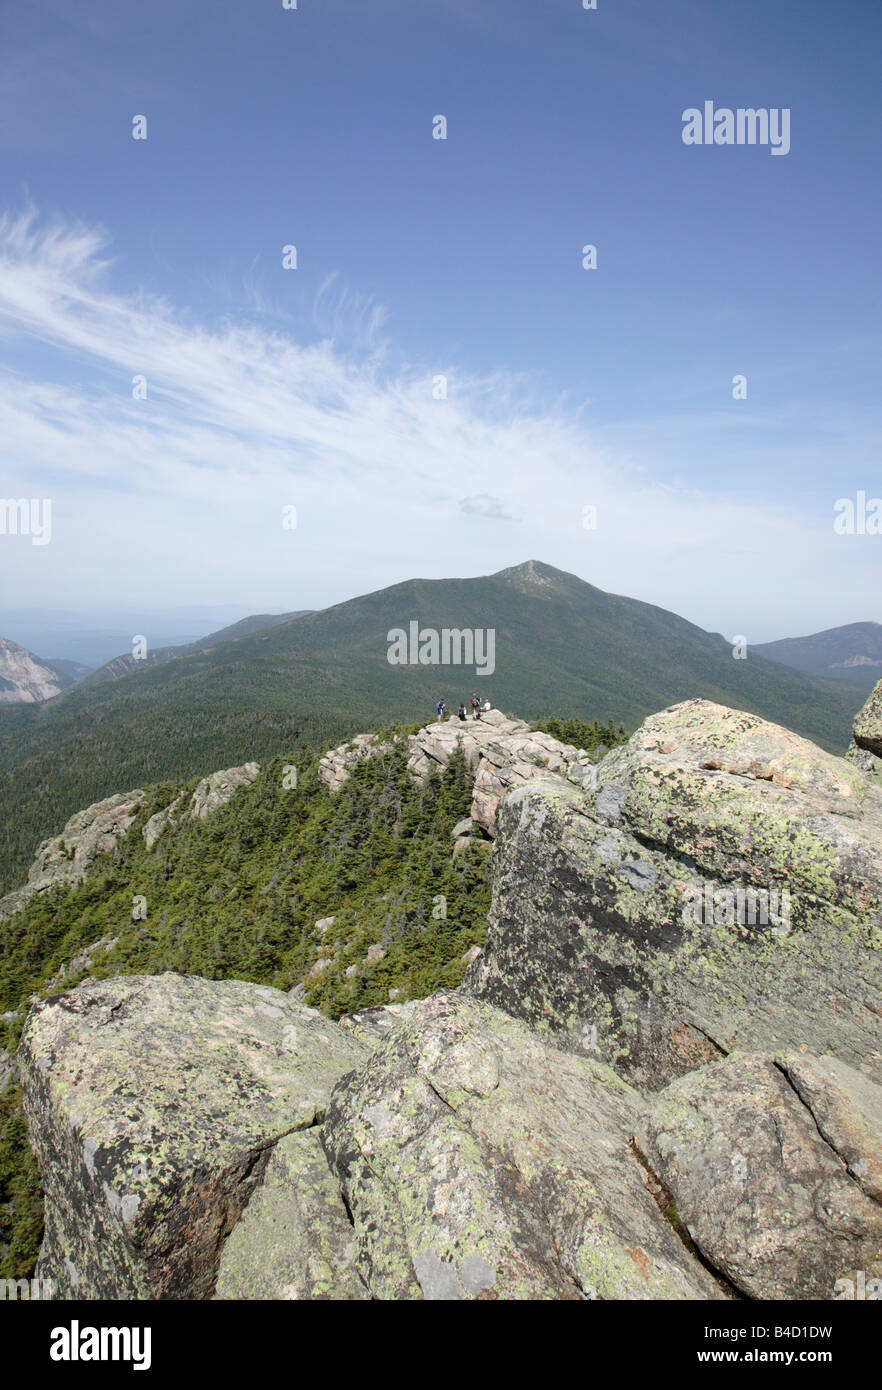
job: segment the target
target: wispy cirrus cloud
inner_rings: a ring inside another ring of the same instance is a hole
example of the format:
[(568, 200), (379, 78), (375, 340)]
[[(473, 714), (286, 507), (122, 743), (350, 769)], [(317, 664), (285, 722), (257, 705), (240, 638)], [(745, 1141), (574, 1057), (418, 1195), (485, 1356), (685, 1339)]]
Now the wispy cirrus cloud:
[[(327, 279), (316, 296), (314, 341), (298, 341), (270, 315), (255, 322), (253, 296), (246, 315), (206, 323), (137, 287), (121, 288), (109, 238), (98, 228), (61, 222), (47, 225), (30, 212), (0, 219), (0, 432), (3, 443), (3, 495), (51, 495), (55, 500), (55, 538), (37, 554), (8, 536), (0, 549), (3, 584), (22, 583), (36, 602), (74, 591), (84, 603), (97, 601), (113, 575), (114, 596), (229, 600), (262, 606), (316, 606), (416, 574), (487, 573), (532, 555), (575, 571), (604, 587), (674, 607), (709, 626), (748, 631), (754, 612), (768, 612), (769, 593), (805, 592), (823, 563), (831, 567), (824, 593), (842, 603), (865, 561), (809, 517), (653, 481), (651, 453), (629, 458), (607, 434), (603, 445), (574, 413), (532, 402), (525, 382), (504, 370), (468, 377), (451, 364), (395, 366), (383, 308)], [(448, 399), (435, 399), (432, 382), (439, 371), (449, 377)], [(280, 519), (284, 505), (297, 507), (298, 529), (285, 531)], [(582, 526), (587, 504), (597, 508), (597, 530)], [(135, 376), (146, 378), (146, 399), (132, 396)], [(746, 549), (762, 559), (762, 571), (738, 558)], [(498, 527), (499, 519), (519, 519), (518, 527)]]

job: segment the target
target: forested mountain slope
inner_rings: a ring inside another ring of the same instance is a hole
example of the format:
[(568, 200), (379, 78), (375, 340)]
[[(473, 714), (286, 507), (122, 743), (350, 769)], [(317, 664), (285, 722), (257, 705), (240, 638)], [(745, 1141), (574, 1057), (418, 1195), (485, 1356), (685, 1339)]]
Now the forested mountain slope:
[[(263, 761), (285, 749), (314, 748), (396, 720), (424, 719), (441, 695), (451, 709), (476, 688), (496, 706), (532, 718), (544, 713), (613, 719), (634, 727), (646, 714), (682, 699), (701, 696), (778, 720), (835, 752), (845, 748), (859, 699), (843, 688), (752, 655), (735, 661), (729, 642), (653, 605), (605, 593), (572, 575), (532, 561), (492, 576), (472, 579), (413, 580), (98, 685), (76, 688), (42, 707), (0, 710), (0, 852), (3, 862), (0, 891), (15, 886), (40, 839), (57, 830), (74, 810), (118, 790), (170, 778), (182, 779), (253, 759)], [(388, 634), (415, 621), (423, 630), (463, 629), (494, 633), (493, 673), (477, 675), (474, 666), (390, 664)]]
[(295, 620), (311, 610), (299, 610), (279, 615), (252, 615), (190, 643), (157, 647), (148, 647), (144, 655), (136, 658), (132, 653), (125, 653), (114, 658), (97, 669), (88, 676), (86, 684), (98, 684), (130, 673), (143, 671), (153, 666), (193, 653), (197, 653), (256, 632), (261, 632), (277, 625)]

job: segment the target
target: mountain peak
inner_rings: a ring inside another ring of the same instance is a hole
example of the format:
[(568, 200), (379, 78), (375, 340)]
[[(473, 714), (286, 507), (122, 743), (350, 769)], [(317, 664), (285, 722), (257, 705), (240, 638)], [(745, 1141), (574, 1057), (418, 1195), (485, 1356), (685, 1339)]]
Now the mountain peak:
[(493, 578), (515, 579), (539, 585), (545, 585), (562, 576), (562, 572), (547, 564), (530, 559), (518, 565), (506, 568), (496, 573)]

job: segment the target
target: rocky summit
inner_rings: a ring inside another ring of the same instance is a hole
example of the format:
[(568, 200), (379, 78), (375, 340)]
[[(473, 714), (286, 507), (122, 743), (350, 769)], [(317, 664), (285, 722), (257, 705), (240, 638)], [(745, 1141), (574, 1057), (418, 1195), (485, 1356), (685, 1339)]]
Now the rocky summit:
[[(56, 1280), (62, 1297), (373, 1300), (825, 1300), (843, 1285), (882, 1280), (882, 799), (877, 772), (758, 717), (704, 700), (687, 700), (648, 718), (626, 744), (593, 756), (492, 710), (477, 721), (432, 724), (405, 738), (409, 777), (421, 787), (460, 750), (473, 775), (471, 816), (454, 826), (455, 840), (492, 839), (492, 903), (485, 949), (470, 949), (464, 985), (329, 1018), (302, 1003), (302, 985), (288, 993), (240, 980), (210, 981), (173, 972), (95, 980), (32, 1004), (15, 1062), (45, 1193), (45, 1233), (38, 1273)], [(397, 739), (367, 736), (327, 753), (318, 771), (333, 804), (363, 759), (389, 757)], [(855, 725), (856, 746), (869, 751), (879, 732), (879, 688)]]
[[(456, 750), (461, 749), (474, 775), (474, 784), (471, 817), (474, 827), (490, 838), (496, 837), (496, 809), (507, 792), (542, 774), (556, 774), (580, 786), (593, 785), (593, 755), (537, 730), (524, 721), (508, 717), (493, 708), (462, 720), (455, 716), (428, 724), (406, 739), (408, 766), (416, 782), (424, 781), (434, 769), (447, 765)], [(364, 757), (391, 749), (392, 744), (361, 734), (353, 740), (326, 754), (320, 762), (320, 776), (332, 791), (340, 788), (353, 766)]]

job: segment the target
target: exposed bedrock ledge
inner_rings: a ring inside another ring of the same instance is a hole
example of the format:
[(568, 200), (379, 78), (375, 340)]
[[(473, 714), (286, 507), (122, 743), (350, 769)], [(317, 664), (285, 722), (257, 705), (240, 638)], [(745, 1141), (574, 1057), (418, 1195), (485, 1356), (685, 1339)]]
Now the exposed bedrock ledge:
[(857, 716), (853, 725), (854, 740), (858, 748), (868, 751), (878, 758), (882, 758), (882, 680), (880, 680)]
[(55, 1279), (62, 1297), (109, 1298), (203, 1298), (211, 1295), (223, 1242), (262, 1177), (273, 1146), (282, 1135), (321, 1122), (333, 1084), (365, 1054), (364, 1044), (325, 1018), (275, 990), (238, 981), (214, 982), (171, 974), (90, 983), (34, 1006), (28, 1016), (18, 1056), (31, 1141), (44, 1179), (46, 1226), (38, 1273)]
[(656, 1172), (675, 1198), (678, 1214), (704, 1257), (747, 1297), (763, 1299), (833, 1299), (838, 1281), (882, 1278), (882, 1206), (878, 1204), (882, 1124), (882, 1090), (842, 1062), (801, 1053), (778, 1056), (738, 1053), (675, 1081), (658, 1096), (641, 1129), (640, 1144)]
[(645, 1106), (639, 1095), (604, 1065), (547, 1047), (522, 1024), (482, 1002), (445, 992), (410, 1007), (369, 1058), (335, 1087), (321, 1136), (331, 1167), (341, 1183), (353, 1219), (358, 1271), (374, 1297), (384, 1299), (715, 1299), (727, 1296), (663, 1216), (629, 1141)]
[(225, 1245), (222, 1253), (215, 1298), (229, 1300), (294, 1300), (355, 1301), (371, 1297), (355, 1266), (355, 1237), (337, 1181), (328, 1168), (317, 1128), (284, 1135), (272, 1151), (262, 1182)]
[[(882, 796), (858, 768), (757, 717), (692, 700), (648, 719), (627, 745), (602, 760), (596, 794), (585, 793), (556, 779), (532, 782), (509, 795), (499, 808), (489, 933), (483, 957), (471, 967), (463, 987), (553, 1037), (559, 1046), (600, 1057), (642, 1087), (658, 1090), (673, 1078), (735, 1048), (772, 1052), (785, 1047), (831, 1053), (882, 1082)], [(778, 912), (763, 921), (761, 896), (751, 922), (748, 901), (739, 909), (737, 890), (777, 895)]]
[(680, 1077), (655, 1096), (645, 1097), (603, 1063), (553, 1047), (507, 1013), (454, 990), (402, 1007), (364, 1011), (341, 1028), (269, 988), (164, 975), (86, 985), (31, 1010), (20, 1056), (31, 1133), (46, 1185), (46, 1236), (37, 1274), (56, 1279), (62, 1297), (137, 1299), (437, 1300), (831, 1298), (839, 1281), (882, 1278), (882, 1088), (840, 1060), (803, 1051), (731, 1054)]

